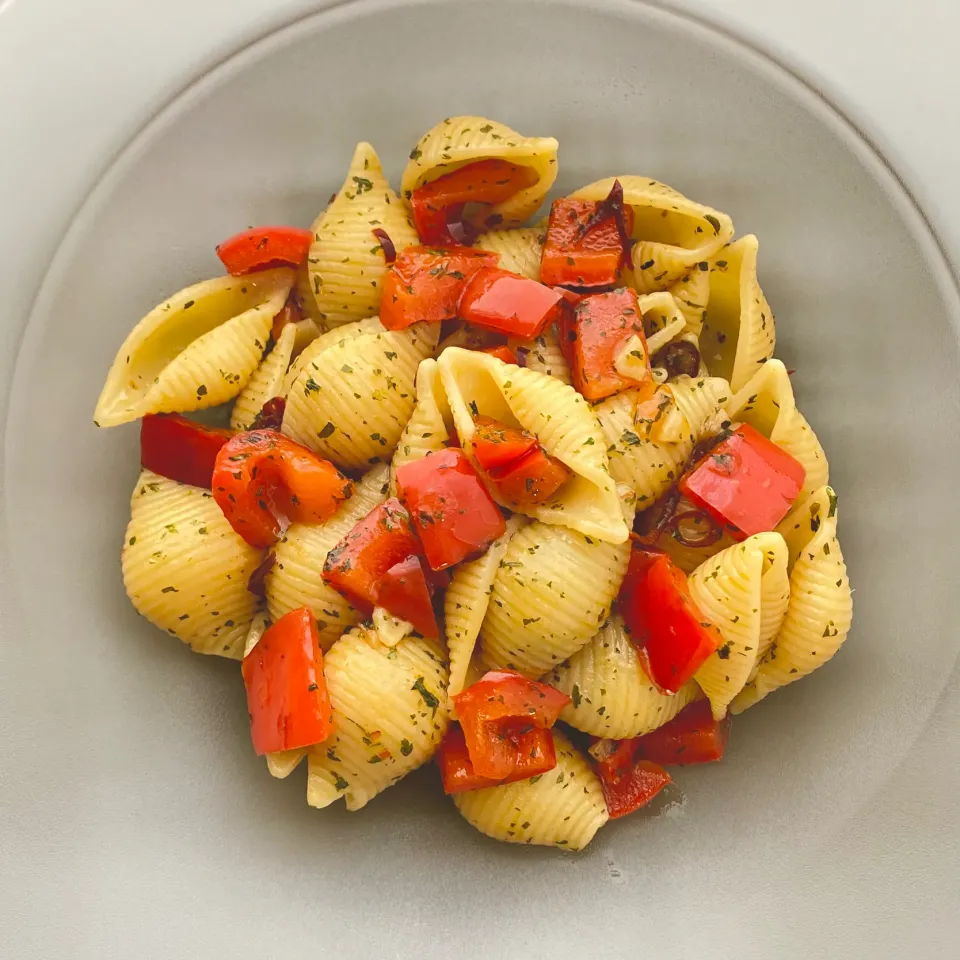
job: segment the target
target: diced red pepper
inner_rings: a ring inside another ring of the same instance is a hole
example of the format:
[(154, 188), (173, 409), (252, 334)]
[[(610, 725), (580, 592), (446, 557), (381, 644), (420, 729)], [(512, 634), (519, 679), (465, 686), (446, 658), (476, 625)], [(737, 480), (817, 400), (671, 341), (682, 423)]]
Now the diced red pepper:
[(210, 489), (217, 456), (220, 450), (233, 435), (232, 431), (208, 427), (190, 420), (178, 414), (149, 414), (143, 417), (141, 424), (141, 462), (144, 467), (160, 475), (182, 483)]
[(479, 775), (497, 780), (512, 776), (516, 770), (523, 742), (518, 740), (534, 728), (549, 729), (555, 723), (564, 707), (571, 702), (570, 697), (546, 684), (528, 679), (516, 671), (489, 671), (477, 682), (453, 697), (474, 771)]
[(518, 460), (488, 471), (488, 477), (501, 499), (507, 505), (514, 508), (529, 507), (549, 500), (570, 477), (571, 472), (560, 460), (547, 454), (539, 445)]
[(511, 427), (487, 416), (474, 417), (475, 431), (472, 442), (474, 457), (481, 468), (488, 471), (516, 461), (539, 446), (537, 438), (534, 434), (520, 428)]
[(404, 249), (386, 274), (380, 308), (380, 320), (387, 329), (400, 330), (420, 321), (438, 323), (456, 318), (461, 296), (469, 280), (484, 267), (495, 267), (499, 261), (499, 255), (493, 252), (465, 247), (442, 249), (414, 246)]
[(290, 293), (290, 295), (282, 308), (274, 317), (271, 335), (274, 341), (278, 340), (284, 327), (291, 323), (297, 323), (303, 321), (303, 315), (300, 302), (295, 291)]
[(396, 498), (390, 498), (377, 506), (354, 526), (352, 530), (328, 553), (323, 570), (322, 578), (343, 595), (362, 611), (369, 612), (378, 601), (378, 593), (382, 579), (390, 569), (412, 555), (419, 554), (421, 547), (407, 511)]
[(633, 642), (637, 647), (650, 679), (663, 691), (676, 692), (690, 679), (708, 657), (723, 644), (722, 637), (717, 627), (705, 618), (692, 599), (685, 574), (666, 554), (634, 544), (626, 576), (620, 591), (620, 608)]
[(307, 747), (326, 740), (333, 728), (332, 710), (323, 671), (323, 660), (316, 621), (308, 608), (304, 607), (286, 614), (272, 625), (243, 660), (242, 673), (246, 689), (253, 745), (258, 755)]
[(484, 267), (475, 274), (464, 289), (459, 306), (459, 315), (466, 321), (476, 326), (525, 339), (534, 339), (559, 317), (563, 296), (540, 282), (494, 267)]
[[(497, 225), (499, 220), (491, 220), (485, 207), (502, 203), (537, 182), (538, 175), (532, 168), (493, 158), (470, 163), (438, 178), (414, 190), (410, 198), (416, 228), (422, 242), (428, 244), (471, 243), (484, 228), (489, 229)], [(484, 205), (469, 215), (465, 209), (469, 203)]]
[[(652, 393), (656, 385), (652, 378), (642, 319), (636, 292), (629, 288), (621, 288), (610, 292), (593, 294), (582, 298), (573, 308), (564, 310), (560, 321), (560, 335), (561, 347), (570, 365), (573, 384), (583, 397), (592, 401), (603, 399), (625, 389), (642, 386)], [(642, 345), (647, 374), (644, 380), (629, 379), (621, 375), (616, 368), (617, 357), (625, 341), (636, 335)]]
[(286, 226), (265, 226), (246, 230), (231, 237), (217, 246), (216, 251), (230, 275), (238, 276), (277, 266), (296, 266), (304, 263), (314, 239), (313, 231)]
[(786, 515), (799, 494), (805, 480), (805, 468), (799, 461), (748, 424), (739, 424), (732, 433), (685, 473), (679, 484), (681, 493), (721, 523), (727, 525), (738, 539), (773, 529)]
[(503, 779), (492, 779), (478, 775), (473, 768), (463, 731), (459, 724), (452, 724), (437, 752), (437, 762), (440, 768), (444, 792), (449, 795), (527, 779), (547, 772), (556, 766), (556, 757), (553, 736), (550, 730), (535, 727), (514, 738), (517, 749), (517, 760), (512, 773)]
[(615, 819), (635, 811), (650, 802), (672, 779), (667, 771), (652, 761), (637, 758), (633, 740), (599, 740), (589, 749), (597, 764), (597, 770), (610, 818)]
[(479, 555), (505, 531), (505, 520), (465, 454), (459, 448), (447, 448), (401, 466), (396, 470), (396, 479), (400, 498), (407, 508), (422, 542), (427, 561), (434, 570), (444, 569), (470, 557)]
[(412, 555), (387, 569), (376, 585), (376, 603), (397, 618), (407, 621), (424, 637), (438, 638), (439, 631), (431, 600), (430, 590), (419, 557)]
[(279, 430), (282, 424), (286, 406), (286, 398), (277, 396), (266, 400), (252, 423), (250, 429), (255, 430), (270, 429)]
[(732, 716), (728, 714), (723, 720), (717, 721), (713, 718), (710, 702), (705, 699), (697, 701), (683, 709), (675, 718), (650, 733), (633, 740), (638, 756), (663, 766), (695, 764), (718, 761), (723, 757), (729, 737)]
[(214, 498), (235, 531), (253, 546), (262, 549), (270, 546), (282, 537), (291, 522), (322, 523), (335, 513), (341, 502), (352, 495), (354, 485), (333, 464), (275, 430), (265, 429), (247, 431), (235, 435), (219, 450), (213, 474), (212, 487)]
[(517, 364), (517, 357), (515, 352), (509, 347), (505, 345), (483, 348), (480, 352), (486, 353), (499, 359), (506, 363)]

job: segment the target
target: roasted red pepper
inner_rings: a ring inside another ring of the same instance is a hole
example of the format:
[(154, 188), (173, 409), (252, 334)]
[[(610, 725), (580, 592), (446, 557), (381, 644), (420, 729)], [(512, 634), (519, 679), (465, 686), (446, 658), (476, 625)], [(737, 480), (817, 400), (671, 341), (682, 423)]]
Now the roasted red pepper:
[(562, 295), (541, 283), (496, 267), (484, 267), (473, 276), (464, 290), (459, 305), (459, 316), (472, 325), (525, 339), (534, 339), (559, 317)]
[(548, 685), (527, 678), (515, 671), (489, 671), (477, 682), (453, 697), (474, 772), (478, 775), (496, 780), (512, 777), (517, 770), (524, 742), (521, 738), (535, 728), (546, 730), (553, 726), (565, 706), (571, 702), (568, 696)]
[(595, 742), (589, 751), (596, 761), (597, 770), (610, 818), (615, 819), (635, 811), (650, 802), (672, 779), (667, 771), (655, 763), (637, 757), (634, 740), (617, 741), (604, 739)]
[(538, 447), (539, 443), (535, 435), (521, 428), (511, 427), (495, 419), (484, 416), (474, 417), (475, 431), (472, 442), (474, 456), (480, 467), (486, 471), (514, 462)]
[(774, 528), (786, 515), (799, 494), (805, 478), (805, 469), (800, 462), (748, 424), (741, 424), (682, 476), (679, 486), (682, 494), (730, 529), (733, 534), (740, 539)]
[[(499, 221), (490, 219), (486, 207), (502, 203), (537, 182), (538, 176), (534, 169), (499, 159), (486, 159), (467, 164), (414, 190), (410, 198), (416, 229), (424, 244), (470, 244), (482, 230), (496, 226)], [(483, 204), (470, 215), (466, 209), (468, 204)]]
[(386, 275), (380, 309), (380, 320), (387, 329), (400, 330), (420, 321), (438, 323), (456, 318), (461, 296), (469, 280), (481, 269), (488, 266), (495, 267), (499, 260), (499, 254), (466, 247), (443, 249), (415, 246), (404, 248)]
[(291, 522), (322, 523), (334, 514), (341, 502), (352, 495), (353, 485), (333, 464), (275, 430), (266, 429), (247, 431), (236, 435), (223, 446), (217, 455), (212, 484), (214, 498), (235, 531), (254, 547), (267, 548), (280, 539)]
[(396, 498), (390, 498), (376, 507), (353, 527), (351, 531), (327, 554), (322, 577), (362, 611), (369, 612), (377, 602), (381, 581), (389, 570), (409, 557), (420, 553), (421, 548), (407, 511)]
[(489, 479), (503, 503), (513, 508), (529, 507), (549, 500), (569, 479), (571, 472), (561, 461), (549, 455), (539, 446), (515, 462), (488, 471)]
[(307, 747), (325, 740), (333, 730), (332, 710), (323, 671), (323, 659), (316, 622), (310, 610), (305, 607), (287, 613), (268, 629), (242, 662), (242, 673), (246, 689), (253, 745), (258, 755)]
[(729, 714), (722, 720), (717, 721), (713, 718), (711, 706), (707, 699), (697, 701), (683, 709), (675, 718), (653, 731), (633, 740), (638, 756), (663, 766), (696, 764), (718, 761), (723, 757), (729, 737), (732, 718)]
[(505, 531), (505, 522), (503, 516), (462, 450), (455, 448), (447, 448), (401, 466), (396, 470), (396, 481), (400, 498), (407, 508), (422, 542), (427, 561), (434, 570), (444, 569), (469, 557), (479, 555)]
[(480, 352), (489, 354), (506, 363), (517, 364), (517, 355), (511, 348), (505, 345), (483, 348)]
[(220, 450), (233, 435), (232, 431), (208, 427), (190, 420), (178, 414), (147, 414), (141, 421), (141, 462), (144, 467), (160, 475), (182, 483), (210, 489), (217, 456)]
[(556, 757), (553, 736), (551, 730), (534, 727), (522, 734), (516, 735), (513, 741), (517, 749), (517, 759), (512, 773), (500, 780), (480, 776), (474, 770), (463, 731), (459, 724), (453, 724), (438, 749), (437, 762), (440, 769), (445, 793), (449, 795), (526, 779), (548, 772), (556, 766)]
[(637, 647), (650, 678), (661, 690), (675, 692), (689, 680), (709, 656), (723, 644), (718, 627), (706, 620), (692, 599), (684, 572), (674, 564), (666, 554), (635, 544), (620, 593), (620, 608), (633, 642)]
[[(630, 387), (643, 387), (651, 394), (656, 385), (652, 378), (641, 313), (635, 291), (629, 288), (621, 288), (614, 291), (589, 295), (563, 311), (560, 324), (561, 347), (570, 365), (573, 384), (583, 397), (591, 401), (600, 400)], [(639, 363), (643, 366), (644, 378), (627, 378), (617, 371), (618, 354), (625, 349), (625, 342), (635, 335), (638, 339)]]
[(312, 231), (286, 226), (269, 226), (249, 229), (233, 236), (216, 247), (217, 254), (230, 274), (237, 276), (277, 266), (296, 266), (304, 263), (314, 238)]
[(376, 586), (376, 603), (397, 618), (407, 621), (424, 637), (438, 638), (439, 631), (431, 600), (430, 589), (419, 557), (412, 555), (392, 566), (382, 575)]
[(303, 321), (303, 314), (300, 302), (295, 292), (292, 292), (279, 312), (275, 315), (271, 331), (271, 335), (275, 342), (278, 340), (284, 327), (292, 323), (297, 323)]

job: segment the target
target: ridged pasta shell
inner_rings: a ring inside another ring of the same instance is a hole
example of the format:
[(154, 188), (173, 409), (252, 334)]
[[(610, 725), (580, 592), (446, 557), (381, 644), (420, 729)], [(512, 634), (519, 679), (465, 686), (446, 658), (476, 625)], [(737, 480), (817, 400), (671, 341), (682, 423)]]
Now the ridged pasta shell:
[(595, 736), (622, 739), (636, 737), (652, 731), (672, 719), (686, 706), (702, 695), (696, 683), (687, 683), (675, 694), (662, 694), (648, 677), (620, 616), (614, 614), (594, 637), (567, 661), (556, 668), (544, 678), (545, 682), (570, 696), (573, 700), (562, 712), (561, 719), (576, 729)]
[(357, 145), (343, 185), (330, 204), (313, 225), (314, 239), (308, 258), (312, 294), (317, 310), (328, 328), (373, 316), (378, 313), (384, 278), (389, 268), (381, 245), (373, 230), (382, 229), (387, 233), (398, 253), (419, 240), (406, 208), (385, 177), (377, 154), (369, 143), (362, 142)]
[(429, 357), (421, 362), (416, 374), (416, 403), (411, 416), (403, 430), (392, 463), (392, 477), (395, 478), (397, 469), (404, 464), (420, 459), (430, 453), (444, 449), (451, 440), (452, 417), (440, 378), (437, 362)]
[(147, 314), (127, 336), (110, 369), (93, 417), (99, 426), (108, 427), (132, 421), (150, 413), (186, 412), (218, 405), (236, 397), (246, 384), (263, 357), (274, 317), (284, 305), (295, 278), (292, 269), (273, 269), (242, 277), (225, 276), (208, 280), (179, 291)]
[(637, 290), (644, 293), (667, 289), (683, 279), (698, 264), (707, 261), (734, 236), (733, 222), (726, 214), (690, 200), (669, 186), (641, 176), (627, 175), (599, 180), (574, 192), (571, 197), (575, 199), (600, 200), (608, 195), (615, 180), (619, 180), (624, 192), (624, 202), (632, 208), (634, 216), (633, 236), (637, 239), (632, 256), (634, 284)]
[(474, 411), (510, 425), (519, 425), (535, 434), (546, 452), (563, 462), (571, 470), (571, 476), (558, 491), (554, 499), (519, 511), (547, 523), (560, 524), (589, 536), (615, 543), (625, 541), (628, 533), (615, 483), (610, 475), (602, 434), (591, 408), (573, 388), (543, 374), (507, 363), (487, 354), (452, 347), (440, 355), (438, 365), (457, 431), (464, 451), (471, 455), (471, 441), (475, 431)]
[(493, 230), (481, 235), (473, 245), (478, 248), (497, 253), (500, 257), (500, 268), (539, 281), (542, 251), (546, 238), (546, 229), (538, 227), (521, 227), (502, 230)]
[(231, 413), (230, 424), (231, 429), (241, 431), (249, 429), (266, 401), (276, 396), (285, 396), (283, 387), (287, 370), (292, 358), (294, 345), (297, 337), (297, 329), (295, 324), (287, 324), (283, 329), (275, 345), (264, 358), (237, 398)]
[(546, 845), (568, 850), (582, 850), (609, 817), (599, 780), (584, 757), (562, 732), (554, 728), (553, 733), (558, 765), (549, 772), (527, 780), (456, 794), (453, 798), (458, 810), (471, 825), (491, 838), (512, 843)]
[(704, 316), (709, 303), (710, 293), (710, 283), (709, 272), (703, 270), (697, 265), (689, 271), (667, 290), (673, 296), (686, 320), (689, 331), (699, 335), (702, 328)]
[(150, 622), (188, 644), (195, 652), (242, 659), (246, 636), (258, 607), (257, 598), (247, 590), (248, 579), (261, 561), (261, 552), (248, 545), (231, 527), (208, 490), (182, 484), (143, 469), (131, 499), (131, 516), (121, 557), (124, 586), (135, 609)]
[(525, 350), (524, 364), (527, 369), (548, 375), (565, 384), (571, 384), (572, 380), (569, 365), (561, 349), (558, 334), (555, 326), (550, 326), (539, 336), (531, 340), (524, 340), (514, 337), (508, 338), (508, 346), (515, 351)]
[(446, 119), (427, 132), (418, 142), (404, 171), (401, 184), (403, 195), (407, 200), (416, 188), (458, 168), (479, 160), (497, 158), (531, 168), (538, 174), (538, 180), (503, 203), (490, 207), (490, 214), (500, 216), (504, 227), (519, 226), (536, 212), (556, 179), (558, 142), (553, 138), (526, 138), (505, 125), (482, 117), (461, 116)]

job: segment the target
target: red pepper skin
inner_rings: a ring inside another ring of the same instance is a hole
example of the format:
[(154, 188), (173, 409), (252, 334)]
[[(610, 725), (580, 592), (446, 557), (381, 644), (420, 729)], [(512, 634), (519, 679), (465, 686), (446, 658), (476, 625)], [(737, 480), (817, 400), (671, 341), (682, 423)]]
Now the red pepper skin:
[[(649, 803), (672, 779), (668, 772), (653, 762), (635, 757), (634, 740), (602, 741), (594, 744), (590, 751), (597, 761), (597, 770), (610, 818), (615, 819), (631, 813)], [(607, 749), (598, 750), (601, 745)]]
[(483, 348), (480, 352), (486, 353), (499, 359), (506, 363), (517, 365), (517, 357), (515, 352), (509, 347), (505, 345)]
[(428, 638), (439, 638), (439, 631), (431, 600), (430, 590), (419, 557), (412, 555), (387, 569), (376, 585), (376, 603), (398, 619), (408, 621), (419, 633)]
[(481, 468), (486, 471), (515, 462), (538, 447), (539, 443), (535, 435), (523, 429), (508, 426), (492, 418), (484, 416), (474, 417), (475, 431), (472, 441), (474, 457)]
[(419, 321), (438, 323), (454, 319), (457, 315), (459, 301), (468, 281), (484, 266), (496, 267), (500, 256), (492, 252), (463, 247), (443, 249), (415, 246), (404, 249), (386, 274), (380, 311), (380, 321), (388, 330), (402, 330)]
[(232, 431), (208, 427), (190, 420), (178, 414), (148, 414), (141, 420), (141, 465), (157, 474), (182, 483), (210, 489), (217, 456), (220, 450), (233, 435)]
[(300, 608), (286, 614), (267, 630), (242, 663), (242, 673), (246, 689), (253, 745), (257, 755), (307, 747), (326, 740), (333, 728), (332, 710), (323, 671), (323, 659), (316, 622), (308, 608)]
[(489, 224), (486, 211), (480, 210), (462, 224), (464, 236), (454, 237), (450, 228), (451, 221), (462, 221), (466, 204), (496, 205), (504, 202), (520, 191), (536, 183), (538, 176), (533, 169), (501, 159), (491, 158), (470, 163), (438, 178), (414, 190), (410, 198), (416, 229), (423, 243), (442, 245), (471, 242), (484, 228), (496, 226), (498, 221)]
[(286, 226), (268, 226), (249, 229), (237, 234), (222, 242), (215, 250), (230, 275), (239, 276), (278, 266), (297, 266), (305, 262), (314, 238), (312, 231)]
[(479, 555), (505, 531), (505, 520), (465, 454), (459, 448), (447, 448), (401, 466), (395, 473), (400, 498), (408, 510), (421, 541), (427, 561), (434, 570), (442, 570), (472, 556)]
[(692, 599), (684, 572), (674, 564), (666, 554), (634, 544), (627, 572), (621, 589), (619, 603), (625, 622), (650, 678), (660, 690), (675, 693), (690, 679), (708, 657), (723, 644), (718, 627), (706, 620)]
[(291, 522), (321, 523), (334, 514), (341, 502), (353, 494), (353, 484), (333, 464), (275, 430), (266, 429), (246, 431), (235, 435), (222, 447), (217, 456), (212, 481), (214, 498), (235, 531), (254, 547), (265, 549), (280, 539)]
[(799, 494), (805, 480), (805, 469), (801, 463), (750, 425), (741, 423), (731, 434), (684, 474), (679, 485), (681, 493), (723, 525), (727, 526), (738, 540), (773, 528), (786, 516)]
[(540, 282), (494, 267), (485, 267), (476, 273), (464, 289), (459, 306), (459, 317), (473, 325), (524, 339), (534, 339), (559, 317), (562, 296)]
[(530, 507), (548, 501), (570, 477), (571, 471), (558, 459), (548, 455), (539, 445), (516, 461), (490, 470), (487, 475), (502, 501), (512, 508)]
[(395, 497), (380, 504), (356, 524), (352, 530), (328, 553), (322, 573), (323, 579), (363, 612), (369, 613), (378, 601), (378, 595), (383, 578), (395, 565), (420, 552), (421, 548), (407, 511)]
[(720, 761), (723, 756), (728, 742), (732, 718), (729, 714), (722, 720), (716, 721), (713, 717), (709, 700), (698, 700), (683, 709), (675, 718), (653, 731), (632, 740), (637, 756), (663, 766), (680, 766)]

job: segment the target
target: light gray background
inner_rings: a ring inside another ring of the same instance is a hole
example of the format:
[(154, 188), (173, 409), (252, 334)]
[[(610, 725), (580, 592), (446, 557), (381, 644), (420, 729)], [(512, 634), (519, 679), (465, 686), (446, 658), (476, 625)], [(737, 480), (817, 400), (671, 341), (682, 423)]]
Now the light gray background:
[[(639, 850), (635, 826), (612, 827), (601, 851), (576, 860), (496, 848), (469, 833), (437, 797), (422, 801), (422, 783), (401, 786), (357, 817), (338, 816), (318, 829), (318, 815), (300, 805), (301, 784), (269, 782), (235, 735), (236, 690), (224, 670), (177, 661), (118, 606), (117, 616), (136, 641), (121, 649), (97, 636), (109, 625), (85, 622), (83, 608), (30, 612), (32, 631), (19, 629), (4, 586), (2, 610), (4, 746), (0, 950), (3, 956), (326, 956), (557, 955), (560, 944), (596, 944), (591, 956), (901, 956), (922, 944), (928, 956), (955, 956), (952, 915), (956, 913), (960, 695), (955, 672), (928, 725), (920, 731), (910, 696), (898, 705), (907, 741), (854, 740), (848, 749), (871, 754), (870, 777), (843, 790), (797, 789), (790, 806), (752, 812), (756, 825), (739, 823), (719, 777), (687, 777), (689, 805), (675, 822), (645, 824)], [(0, 228), (3, 238), (3, 373), (8, 376), (22, 324), (70, 215), (115, 152), (184, 82), (245, 40), (315, 4), (275, 3), (268, 17), (259, 2), (170, 2), (153, 9), (108, 0), (76, 4), (18, 0), (0, 8), (0, 116), (7, 134), (0, 155)], [(891, 4), (883, 30), (862, 26), (861, 4), (731, 2), (710, 4), (710, 14), (774, 50), (846, 108), (899, 169), (955, 258), (960, 249), (960, 188), (953, 177), (960, 149), (945, 139), (960, 81), (951, 42), (960, 18), (946, 3)], [(140, 272), (116, 278), (97, 251), (75, 257), (76, 322), (108, 360), (120, 326), (110, 312), (165, 288), (181, 266), (195, 265), (195, 242), (160, 224), (158, 265), (150, 273), (151, 248), (142, 250)], [(934, 690), (948, 678), (957, 628), (944, 616), (917, 611), (926, 635), (900, 637), (907, 646), (883, 665), (903, 668), (905, 690), (929, 667)], [(104, 461), (80, 469), (90, 529), (117, 522), (99, 484), (126, 491), (130, 438), (103, 443)], [(74, 429), (31, 423), (22, 382), (6, 452), (8, 470), (50, 457), (44, 443)], [(72, 332), (47, 390), (65, 390), (83, 407), (102, 371), (71, 372)], [(49, 556), (58, 599), (89, 586), (82, 558)], [(884, 549), (883, 533), (853, 507), (844, 516), (843, 537), (864, 552)], [(856, 422), (824, 423), (829, 398), (814, 414), (837, 466), (837, 485), (857, 472), (836, 449)], [(761, 240), (777, 227), (777, 210), (767, 219), (731, 186), (713, 183), (704, 199), (749, 210)], [(699, 862), (683, 827), (716, 792), (716, 826)], [(757, 723), (745, 734), (732, 775), (744, 780), (769, 758)], [(813, 742), (798, 762), (804, 772), (842, 784), (842, 749), (828, 756)], [(116, 210), (97, 228), (120, 243), (150, 239), (148, 225), (130, 223)], [(763, 274), (774, 305), (793, 294), (788, 264), (775, 264)], [(918, 536), (937, 537), (936, 515), (910, 500), (907, 494), (888, 506), (918, 516)], [(858, 675), (849, 659), (818, 685), (822, 696), (839, 697)], [(830, 827), (805, 841), (791, 832), (819, 801)], [(7, 506), (14, 511), (36, 475), (7, 475)], [(27, 543), (30, 524), (45, 525), (43, 516), (9, 516), (13, 543)], [(569, 176), (605, 173), (603, 156), (581, 152)], [(657, 907), (709, 884), (714, 895), (668, 913)], [(955, 538), (956, 504), (947, 497), (940, 506), (941, 533)], [(786, 870), (762, 857), (789, 836), (792, 862)], [(917, 566), (925, 562), (922, 548), (896, 539), (892, 546)], [(858, 585), (862, 595), (903, 597), (892, 584)], [(349, 149), (334, 139), (316, 162), (326, 168)], [(895, 347), (876, 354), (896, 390)], [(905, 297), (902, 328), (927, 331)], [(930, 357), (931, 382), (950, 373), (945, 355)], [(350, 889), (353, 916), (330, 898), (330, 889)], [(0, 577), (24, 577), (15, 554), (4, 558)], [(51, 484), (51, 511), (74, 509)], [(944, 426), (955, 425), (955, 410), (933, 405)], [(919, 366), (925, 340), (904, 343)], [(250, 203), (270, 196), (270, 183), (256, 184)], [(807, 390), (818, 389), (820, 375), (800, 372)], [(801, 350), (799, 331), (787, 329), (784, 340)], [(290, 214), (312, 198), (288, 196)], [(249, 181), (238, 175), (228, 188), (242, 194)], [(235, 790), (225, 789), (224, 769), (236, 774)], [(755, 869), (741, 857), (746, 843), (756, 858)], [(95, 678), (102, 690), (76, 689)], [(869, 300), (870, 278), (856, 285)], [(100, 697), (110, 709), (88, 711)], [(443, 827), (427, 829), (441, 811)], [(30, 60), (28, 97), (23, 61)], [(873, 234), (883, 237), (882, 212)], [(171, 204), (181, 191), (169, 182)]]

